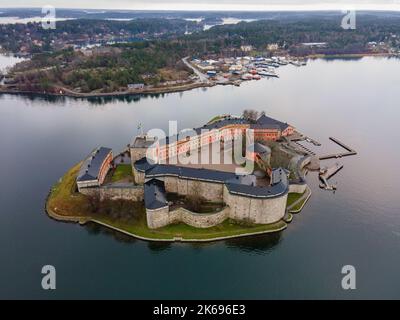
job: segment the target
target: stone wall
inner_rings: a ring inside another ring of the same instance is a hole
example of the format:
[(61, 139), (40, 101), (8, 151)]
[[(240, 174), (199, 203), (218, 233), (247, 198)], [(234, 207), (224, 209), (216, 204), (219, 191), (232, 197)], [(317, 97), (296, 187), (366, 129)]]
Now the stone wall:
[(178, 193), (178, 177), (174, 177), (166, 176), (163, 180), (165, 184), (166, 191), (172, 193)]
[(146, 156), (147, 148), (132, 148), (131, 146), (130, 151), (131, 158), (132, 166), (132, 167), (135, 162)]
[(100, 188), (100, 196), (102, 200), (104, 199), (108, 199), (115, 200), (119, 199), (135, 201), (143, 201), (144, 199), (144, 190), (143, 186), (132, 186), (120, 187), (104, 186)]
[(290, 184), (289, 187), (289, 193), (299, 193), (301, 194), (305, 192), (307, 187), (307, 184), (305, 183), (301, 183), (297, 184)]
[(223, 202), (223, 190), (224, 184), (209, 182), (193, 180), (183, 179), (179, 179), (178, 184), (178, 193), (184, 195), (193, 195), (202, 197), (208, 201), (215, 202)]
[(180, 216), (180, 220), (188, 225), (198, 228), (206, 228), (214, 226), (221, 224), (224, 220), (228, 218), (229, 214), (229, 207), (225, 207), (224, 209), (218, 212), (210, 214), (202, 214), (194, 213), (184, 208), (180, 208), (176, 210)]
[(100, 189), (99, 187), (92, 187), (88, 188), (81, 188), (79, 189), (79, 193), (83, 194), (87, 196), (92, 196), (99, 195)]
[(198, 228), (207, 228), (215, 226), (220, 224), (229, 217), (229, 207), (226, 207), (222, 210), (218, 212), (210, 214), (203, 214), (195, 213), (183, 208), (179, 208), (170, 212), (168, 206), (156, 210), (146, 210), (147, 224), (149, 228), (154, 229), (162, 227), (171, 224), (175, 223), (182, 222), (190, 226)]
[(284, 217), (286, 208), (287, 198), (287, 193), (281, 196), (272, 198), (254, 198), (231, 194), (225, 186), (224, 189), (224, 201), (230, 208), (229, 217), (236, 220), (243, 220), (258, 224), (268, 224), (276, 222), (280, 220)]
[(137, 184), (144, 184), (145, 180), (145, 173), (143, 172), (138, 171), (133, 165), (132, 167), (134, 179), (134, 182)]
[(146, 216), (147, 224), (150, 229), (154, 229), (162, 227), (167, 225), (171, 223), (170, 221), (169, 212), (169, 206), (165, 206), (165, 207), (159, 209), (153, 210), (146, 209)]
[(89, 196), (100, 196), (101, 200), (107, 199), (116, 200), (120, 199), (134, 201), (143, 201), (144, 197), (144, 190), (143, 186), (130, 186), (122, 187), (102, 186), (104, 187), (92, 188), (82, 188), (79, 193)]
[(186, 179), (173, 176), (165, 176), (163, 177), (157, 177), (158, 180), (164, 181), (166, 191), (169, 193), (175, 193), (186, 196), (189, 195), (194, 195), (202, 197), (208, 201), (215, 202), (223, 202), (223, 190), (224, 184), (220, 183), (209, 182), (203, 181)]
[(282, 219), (285, 214), (287, 198), (287, 193), (279, 197), (269, 198), (253, 198), (230, 194), (227, 188), (224, 187), (223, 199), (227, 206), (220, 212), (209, 214), (202, 214), (194, 213), (183, 208), (179, 208), (170, 212), (168, 206), (162, 208), (157, 210), (146, 210), (148, 228), (159, 228), (174, 223), (182, 222), (188, 225), (198, 228), (206, 228), (218, 225), (228, 218), (239, 220), (243, 220), (257, 224), (269, 224), (274, 223)]

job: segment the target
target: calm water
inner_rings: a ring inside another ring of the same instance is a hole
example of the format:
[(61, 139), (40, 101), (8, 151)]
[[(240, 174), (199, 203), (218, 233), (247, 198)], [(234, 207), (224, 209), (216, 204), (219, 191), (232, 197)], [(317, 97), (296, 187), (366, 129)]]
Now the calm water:
[[(37, 99), (7, 95), (0, 96), (0, 212), (0, 298), (291, 298), (400, 298), (400, 206), (399, 201), (400, 161), (398, 120), (400, 116), (400, 60), (365, 58), (361, 60), (314, 61), (304, 68), (286, 67), (279, 70), (281, 78), (248, 83), (238, 87), (219, 87), (128, 101), (110, 100), (104, 103), (70, 99)], [(137, 132), (137, 126), (140, 121), (145, 128), (166, 128), (168, 120), (179, 120), (180, 129), (200, 125), (216, 114), (226, 113), (239, 114), (245, 108), (265, 109), (270, 116), (290, 122), (300, 130), (323, 143), (322, 153), (339, 149), (328, 140), (329, 136), (337, 137), (357, 150), (360, 155), (340, 160), (345, 168), (332, 180), (338, 182), (338, 191), (334, 193), (319, 190), (316, 175), (308, 176), (314, 194), (303, 211), (282, 234), (206, 244), (158, 244), (129, 239), (97, 227), (56, 222), (47, 217), (43, 209), (48, 190), (66, 170), (85, 156), (89, 150), (99, 145), (109, 146), (117, 150), (123, 148)], [(41, 290), (41, 266), (51, 264), (57, 268), (57, 290), (50, 292)], [(348, 264), (355, 265), (357, 272), (357, 290), (349, 292), (341, 289), (341, 267)]]

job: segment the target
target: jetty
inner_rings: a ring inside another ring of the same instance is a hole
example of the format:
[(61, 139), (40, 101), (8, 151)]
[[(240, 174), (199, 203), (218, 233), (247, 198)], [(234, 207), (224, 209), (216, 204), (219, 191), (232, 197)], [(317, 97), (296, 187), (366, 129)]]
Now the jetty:
[(356, 155), (357, 153), (355, 150), (350, 147), (346, 145), (342, 142), (335, 138), (331, 137), (328, 138), (346, 150), (348, 152), (337, 153), (333, 154), (329, 154), (324, 156), (319, 157), (320, 160), (324, 160), (336, 158), (340, 158), (342, 157)]
[(330, 167), (321, 169), (319, 175), (320, 181), (321, 179), (322, 184), (320, 184), (320, 187), (325, 189), (328, 190), (334, 190), (338, 187), (335, 185), (331, 185), (328, 183), (328, 179), (335, 175), (335, 174), (343, 168), (343, 165), (338, 163), (336, 163), (336, 164)]

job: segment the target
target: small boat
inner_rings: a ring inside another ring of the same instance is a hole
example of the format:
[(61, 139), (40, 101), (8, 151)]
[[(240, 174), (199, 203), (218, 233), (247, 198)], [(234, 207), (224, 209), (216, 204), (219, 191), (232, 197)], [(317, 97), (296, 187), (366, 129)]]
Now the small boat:
[(301, 65), (301, 64), (297, 59), (296, 61), (292, 61), (290, 62), (292, 65), (300, 67)]
[(278, 64), (283, 66), (288, 65), (288, 62), (285, 60), (280, 60), (279, 59)]
[(271, 77), (280, 77), (272, 70), (261, 70), (263, 71), (259, 71), (258, 73), (260, 76)]

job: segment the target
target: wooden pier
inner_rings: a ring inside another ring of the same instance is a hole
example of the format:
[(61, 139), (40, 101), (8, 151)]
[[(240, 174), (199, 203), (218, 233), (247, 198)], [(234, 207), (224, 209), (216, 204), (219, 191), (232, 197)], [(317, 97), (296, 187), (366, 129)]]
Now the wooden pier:
[(330, 178), (343, 168), (343, 165), (338, 163), (336, 163), (336, 164), (330, 167), (325, 169), (321, 169), (320, 174), (319, 172), (319, 177), (322, 182), (323, 183), (319, 186), (327, 190), (334, 190), (336, 189), (336, 185), (331, 185), (328, 183), (328, 179)]
[(347, 151), (347, 152), (333, 154), (329, 154), (324, 156), (319, 157), (320, 160), (324, 160), (336, 158), (340, 158), (342, 157), (356, 155), (357, 153), (355, 150), (348, 146), (343, 143), (337, 139), (332, 137), (329, 137), (329, 139), (337, 144)]

